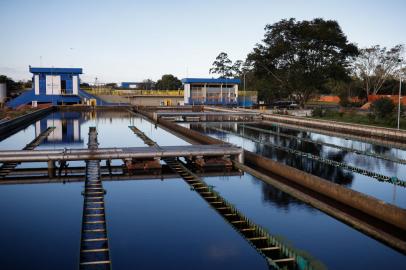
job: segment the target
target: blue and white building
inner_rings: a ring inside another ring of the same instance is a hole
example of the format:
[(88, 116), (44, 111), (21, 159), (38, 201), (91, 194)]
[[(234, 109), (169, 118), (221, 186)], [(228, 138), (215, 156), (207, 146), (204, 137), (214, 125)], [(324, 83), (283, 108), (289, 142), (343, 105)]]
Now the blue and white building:
[(217, 79), (213, 78), (183, 78), (182, 82), (184, 86), (184, 103), (191, 105), (221, 105), (232, 106), (238, 104), (238, 86), (240, 83), (240, 79), (236, 79), (220, 78)]
[(15, 108), (21, 105), (30, 104), (52, 103), (53, 105), (68, 104), (74, 104), (81, 103), (82, 99), (81, 96), (85, 95), (84, 98), (92, 98), (82, 91), (80, 89), (80, 79), (79, 75), (82, 74), (82, 68), (74, 68), (32, 67), (30, 65), (29, 70), (33, 75), (32, 80), (32, 89), (24, 93), (18, 97), (8, 102), (8, 106)]

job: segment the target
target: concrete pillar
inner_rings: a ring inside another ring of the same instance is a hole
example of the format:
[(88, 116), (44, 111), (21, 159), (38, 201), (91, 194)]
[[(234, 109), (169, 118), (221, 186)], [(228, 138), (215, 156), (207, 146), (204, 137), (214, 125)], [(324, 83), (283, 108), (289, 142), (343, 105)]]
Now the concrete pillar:
[(223, 91), (221, 90), (223, 90), (222, 86), (224, 85), (222, 83), (220, 86), (220, 101), (222, 105), (223, 97)]
[(48, 164), (48, 177), (51, 178), (55, 177), (55, 162), (53, 161), (49, 161), (47, 162)]
[(207, 84), (205, 84), (204, 87), (204, 101), (206, 104), (207, 98)]

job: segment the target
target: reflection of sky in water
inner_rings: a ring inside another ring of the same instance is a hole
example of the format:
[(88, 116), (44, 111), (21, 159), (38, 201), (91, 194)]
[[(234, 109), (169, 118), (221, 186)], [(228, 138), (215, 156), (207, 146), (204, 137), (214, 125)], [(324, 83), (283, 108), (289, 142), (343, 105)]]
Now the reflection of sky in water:
[[(362, 234), (352, 228), (317, 210), (264, 183), (253, 176), (247, 174), (243, 176), (215, 177), (204, 178), (207, 183), (214, 186), (217, 191), (249, 218), (268, 230), (271, 234), (281, 236), (284, 241), (290, 242), (294, 247), (303, 250), (327, 265), (328, 269), (401, 269), (406, 260), (405, 256)], [(364, 260), (359, 258), (369, 258)]]
[[(243, 132), (248, 136), (254, 136), (255, 139), (275, 144), (282, 144), (285, 146), (295, 140), (283, 137), (279, 138), (271, 134), (263, 133), (245, 128), (243, 129), (240, 124), (232, 123), (217, 123), (201, 124), (193, 123), (194, 124), (184, 123), (180, 125), (187, 127), (191, 126), (201, 132), (204, 132), (211, 136), (243, 147), (248, 150), (268, 156), (275, 160), (286, 163), (290, 157), (284, 151), (276, 151), (270, 152), (271, 148), (242, 137), (237, 134), (237, 132)], [(334, 153), (336, 157), (343, 157), (342, 162), (358, 167), (389, 176), (396, 176), (406, 181), (406, 165), (404, 165), (363, 155), (358, 155), (354, 153), (347, 153), (332, 147), (322, 146), (319, 153), (312, 152), (312, 154), (319, 155), (329, 159)], [(378, 181), (373, 178), (356, 173), (351, 173), (345, 170), (339, 170), (352, 176), (352, 180), (342, 182), (348, 187), (401, 207), (406, 208), (406, 188)], [(316, 138), (321, 141), (343, 145), (347, 140), (335, 137), (321, 135), (312, 133), (309, 138)], [(342, 175), (340, 173), (336, 174), (322, 175), (324, 171), (319, 171), (321, 177), (333, 177), (335, 182), (340, 183)], [(390, 151), (396, 153), (397, 149), (390, 149)], [(339, 171), (335, 167), (331, 167), (331, 170)], [(299, 149), (304, 152), (309, 152), (305, 149)], [(222, 129), (229, 132), (221, 132)], [(287, 131), (286, 128), (280, 131)], [(373, 148), (370, 144), (368, 148)], [(347, 147), (351, 145), (346, 144)]]

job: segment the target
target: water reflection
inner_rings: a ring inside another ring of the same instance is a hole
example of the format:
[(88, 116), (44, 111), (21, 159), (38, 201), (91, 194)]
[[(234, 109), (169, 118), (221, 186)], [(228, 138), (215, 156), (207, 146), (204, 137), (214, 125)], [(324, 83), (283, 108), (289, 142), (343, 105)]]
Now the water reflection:
[[(319, 133), (284, 127), (276, 125), (229, 123), (189, 123), (184, 125), (192, 129), (240, 146), (248, 150), (262, 155), (279, 162), (318, 176), (330, 181), (369, 195), (404, 208), (406, 207), (406, 188), (395, 188), (391, 183), (380, 182), (373, 178), (314, 160), (306, 158), (299, 154), (295, 154), (274, 148), (266, 144), (273, 144), (311, 154), (332, 160), (391, 177), (395, 176), (401, 179), (406, 175), (406, 166), (391, 161), (364, 155), (351, 151), (340, 149), (340, 146), (357, 150), (383, 154), (405, 159), (406, 151), (386, 147), (358, 141), (348, 140), (344, 138), (324, 135)], [(336, 147), (315, 143), (315, 141), (323, 142), (336, 145)], [(314, 142), (299, 140), (305, 138)], [(264, 129), (264, 131), (257, 130), (253, 128)], [(269, 192), (264, 190), (264, 194)]]
[[(236, 123), (222, 123), (219, 128), (211, 126), (203, 126), (196, 124), (191, 124), (190, 127), (195, 130), (218, 136), (219, 138), (223, 138), (228, 135), (220, 130), (228, 132), (258, 141), (274, 144), (293, 149), (334, 160), (339, 162), (343, 162), (348, 152), (344, 151), (337, 151), (331, 148), (316, 144), (274, 135), (266, 133), (261, 133), (251, 129), (247, 129), (243, 126)], [(349, 172), (337, 167), (329, 165), (297, 155), (292, 154), (285, 151), (273, 148), (265, 144), (259, 143), (255, 143), (254, 152), (288, 165), (293, 167), (310, 173), (326, 179), (341, 185), (350, 186), (354, 177), (352, 172)], [(296, 130), (289, 130), (285, 133), (301, 138), (311, 138), (309, 133)]]
[(84, 121), (79, 112), (56, 112), (40, 120), (35, 123), (35, 135), (39, 136), (40, 133), (45, 131), (48, 127), (56, 127), (53, 131), (41, 144), (74, 144), (83, 145), (83, 139), (81, 136), (81, 131), (80, 126)]

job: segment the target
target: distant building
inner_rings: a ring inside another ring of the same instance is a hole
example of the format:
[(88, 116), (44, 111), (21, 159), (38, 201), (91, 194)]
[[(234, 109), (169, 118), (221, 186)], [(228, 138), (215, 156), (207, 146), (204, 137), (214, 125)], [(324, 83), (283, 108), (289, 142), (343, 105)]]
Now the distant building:
[(156, 83), (154, 81), (150, 80), (145, 80), (147, 81), (139, 82), (121, 82), (121, 88), (128, 89), (149, 90), (151, 90), (155, 89), (155, 87)]
[(216, 79), (212, 78), (183, 78), (182, 82), (184, 86), (184, 103), (191, 105), (238, 105), (238, 84), (240, 83), (240, 79), (234, 79), (220, 78)]
[(127, 89), (137, 89), (139, 88), (141, 83), (137, 82), (121, 82), (121, 87)]

